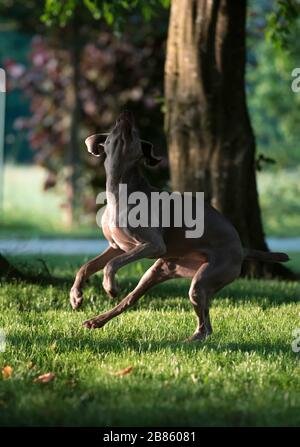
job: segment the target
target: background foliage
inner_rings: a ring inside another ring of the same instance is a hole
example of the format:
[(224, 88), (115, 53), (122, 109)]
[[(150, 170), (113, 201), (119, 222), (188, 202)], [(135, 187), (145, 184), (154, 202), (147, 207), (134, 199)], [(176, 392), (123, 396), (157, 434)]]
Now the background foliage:
[[(78, 221), (95, 208), (95, 194), (104, 184), (104, 172), (94, 159), (87, 156), (83, 142), (88, 134), (109, 129), (121, 107), (129, 107), (135, 112), (143, 137), (153, 141), (159, 153), (166, 154), (166, 147), (163, 132), (163, 77), (168, 18), (167, 1), (120, 1), (112, 2), (88, 0), (83, 2), (72, 1), (60, 2), (53, 0), (48, 1), (44, 12), (42, 1), (38, 6), (34, 1), (4, 0), (0, 6), (0, 36), (8, 42), (9, 47), (0, 49), (0, 61), (8, 70), (10, 88), (7, 104), (6, 160), (21, 162), (33, 160), (49, 170), (44, 185), (46, 190), (54, 185), (64, 207), (65, 195), (63, 188), (65, 177), (64, 159), (70, 133), (70, 108), (68, 101), (72, 69), (70, 46), (72, 42), (72, 24), (79, 20), (81, 37), (79, 93), (80, 99), (79, 159), (78, 188), (80, 195)], [(297, 15), (291, 13), (297, 5), (295, 1), (284, 2), (268, 0), (249, 2), (248, 14), (247, 97), (256, 138), (258, 155), (272, 159), (275, 163), (259, 162), (258, 179), (267, 234), (286, 235), (299, 233), (296, 222), (299, 209), (297, 198), (297, 168), (300, 163), (298, 114), (300, 95), (291, 91), (291, 72), (299, 63), (300, 46), (297, 37), (299, 22)], [(156, 171), (149, 172), (156, 184), (166, 184), (168, 177), (167, 161)], [(288, 221), (282, 224), (282, 213), (277, 212), (278, 190)], [(284, 182), (289, 185), (289, 190), (280, 186)], [(278, 183), (278, 170), (283, 180)], [(42, 16), (44, 25), (37, 19)]]
[[(284, 17), (283, 10), (288, 14), (287, 4), (296, 2), (277, 2), (266, 0), (261, 2), (255, 1), (249, 3), (248, 37), (247, 97), (258, 148), (258, 152), (273, 157), (277, 164), (277, 168), (290, 168), (300, 163), (300, 152), (299, 148), (300, 132), (297, 122), (300, 103), (300, 94), (296, 94), (291, 90), (292, 76), (292, 70), (299, 65), (300, 55), (300, 45), (297, 37), (300, 25), (298, 16), (293, 17), (293, 24), (287, 23), (288, 17), (291, 21), (290, 15)], [(272, 20), (278, 15), (282, 18), (277, 21)]]
[[(107, 30), (102, 22), (101, 29), (96, 39), (86, 43), (81, 52), (79, 90), (81, 108), (80, 112), (81, 170), (80, 176), (81, 187), (91, 199), (94, 207), (94, 193), (91, 197), (89, 186), (98, 188), (103, 185), (103, 167), (93, 158), (86, 153), (83, 142), (88, 135), (97, 131), (108, 131), (112, 126), (119, 111), (124, 108), (130, 108), (138, 118), (138, 122), (141, 133), (144, 137), (152, 140), (160, 152), (165, 150), (163, 135), (163, 118), (160, 101), (162, 94), (162, 78), (164, 50), (164, 32), (162, 28), (155, 34), (148, 32), (145, 39), (136, 32), (134, 42), (127, 37), (131, 30), (120, 40)], [(70, 55), (67, 49), (51, 48), (46, 39), (37, 36), (32, 42), (30, 55), (31, 65), (26, 71), (11, 62), (6, 64), (12, 87), (17, 85), (25, 91), (30, 100), (31, 116), (25, 119), (20, 118), (14, 123), (18, 130), (28, 129), (28, 137), (31, 148), (35, 151), (35, 160), (50, 171), (45, 183), (46, 188), (53, 186), (61, 178), (65, 147), (68, 143), (70, 120), (68, 97), (72, 73)], [(82, 198), (85, 208), (89, 209), (87, 199)], [(138, 20), (131, 26), (137, 26)]]

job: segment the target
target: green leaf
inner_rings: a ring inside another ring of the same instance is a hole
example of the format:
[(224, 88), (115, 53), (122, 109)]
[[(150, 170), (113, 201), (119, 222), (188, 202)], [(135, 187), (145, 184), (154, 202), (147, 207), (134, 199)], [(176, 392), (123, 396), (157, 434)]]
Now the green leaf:
[(161, 3), (164, 8), (168, 8), (170, 5), (170, 0), (161, 0)]
[(114, 21), (114, 15), (112, 11), (112, 5), (106, 2), (103, 5), (103, 14), (106, 21), (109, 25), (112, 25)]

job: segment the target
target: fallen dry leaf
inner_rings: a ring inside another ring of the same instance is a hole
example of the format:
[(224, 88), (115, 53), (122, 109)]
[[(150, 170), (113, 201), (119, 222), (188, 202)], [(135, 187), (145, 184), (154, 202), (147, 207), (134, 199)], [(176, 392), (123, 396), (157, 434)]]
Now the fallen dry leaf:
[(3, 379), (7, 379), (10, 378), (13, 372), (13, 368), (11, 366), (7, 365), (6, 366), (2, 368), (2, 373)]
[(34, 382), (37, 383), (46, 383), (50, 382), (55, 379), (55, 374), (51, 372), (49, 372), (41, 375), (34, 379)]
[(113, 373), (113, 375), (121, 377), (123, 376), (131, 373), (133, 369), (133, 366), (128, 366), (130, 367), (127, 367), (117, 372)]

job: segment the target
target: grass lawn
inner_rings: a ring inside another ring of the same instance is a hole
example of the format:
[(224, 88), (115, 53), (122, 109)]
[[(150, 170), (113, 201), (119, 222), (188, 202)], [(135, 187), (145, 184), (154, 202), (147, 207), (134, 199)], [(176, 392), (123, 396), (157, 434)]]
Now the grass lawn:
[[(82, 321), (112, 307), (112, 302), (102, 293), (100, 275), (93, 278), (87, 286), (85, 293), (86, 300), (81, 310), (74, 312), (69, 308), (68, 293), (76, 267), (84, 261), (83, 257), (46, 256), (45, 259), (52, 276), (42, 284), (14, 283), (3, 283), (0, 292), (0, 325), (7, 333), (7, 350), (0, 354), (0, 366), (10, 365), (13, 369), (11, 377), (6, 379), (0, 377), (0, 425), (86, 425), (109, 426), (144, 425), (197, 426), (300, 425), (300, 355), (291, 350), (292, 331), (300, 326), (300, 284), (290, 282), (238, 280), (219, 293), (213, 303), (211, 311), (214, 333), (206, 342), (185, 345), (182, 341), (193, 332), (195, 325), (194, 314), (187, 297), (188, 283), (184, 281), (169, 282), (150, 291), (135, 308), (110, 322), (102, 330), (88, 331), (81, 326)], [(138, 263), (121, 271), (119, 276), (123, 294), (133, 287), (146, 267), (146, 263)], [(33, 258), (18, 257), (13, 260), (19, 263), (26, 262), (35, 273), (43, 268), (41, 262)], [(52, 382), (43, 384), (33, 382), (38, 375), (51, 372), (57, 375)], [(114, 374), (129, 366), (133, 368), (130, 374), (119, 376)]]

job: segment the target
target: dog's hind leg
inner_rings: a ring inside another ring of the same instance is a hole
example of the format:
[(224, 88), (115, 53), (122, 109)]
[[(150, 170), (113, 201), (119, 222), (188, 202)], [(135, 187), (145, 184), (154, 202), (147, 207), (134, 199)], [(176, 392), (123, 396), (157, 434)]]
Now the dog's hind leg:
[(148, 290), (155, 285), (163, 282), (167, 280), (181, 276), (176, 270), (176, 264), (167, 261), (163, 259), (158, 259), (143, 275), (135, 289), (131, 292), (116, 306), (112, 309), (83, 323), (86, 328), (101, 328), (110, 320), (135, 304), (145, 293)]
[(84, 284), (89, 277), (100, 270), (104, 268), (107, 263), (115, 257), (123, 253), (122, 249), (115, 249), (109, 246), (102, 254), (84, 264), (79, 270), (77, 274), (73, 285), (70, 292), (70, 302), (73, 309), (77, 309), (81, 304), (83, 300), (82, 287), (83, 289)]
[(210, 320), (209, 309), (210, 302), (215, 293), (231, 282), (237, 277), (239, 277), (241, 265), (239, 261), (235, 262), (229, 259), (228, 255), (225, 253), (221, 253), (221, 255), (217, 257), (215, 255), (209, 260), (201, 265), (201, 266), (194, 276), (192, 280), (189, 292), (189, 297), (197, 316), (197, 328), (193, 335), (186, 340), (189, 341), (203, 340), (212, 333), (212, 328)]

